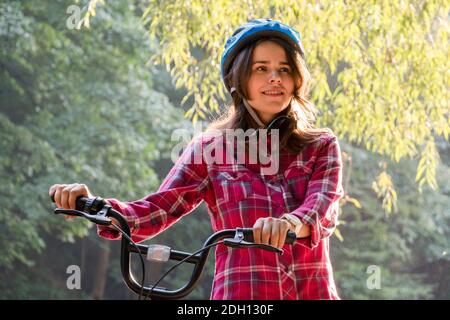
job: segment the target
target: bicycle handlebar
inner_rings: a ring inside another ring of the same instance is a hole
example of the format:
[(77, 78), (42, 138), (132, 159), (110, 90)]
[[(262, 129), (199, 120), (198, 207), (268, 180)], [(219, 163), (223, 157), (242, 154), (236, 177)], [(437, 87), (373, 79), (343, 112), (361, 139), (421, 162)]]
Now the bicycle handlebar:
[[(63, 214), (83, 217), (97, 224), (107, 226), (112, 224), (111, 218), (115, 219), (119, 222), (121, 231), (127, 236), (122, 236), (121, 243), (121, 269), (124, 280), (128, 287), (137, 294), (143, 294), (154, 299), (179, 299), (189, 294), (194, 288), (200, 277), (209, 254), (210, 248), (218, 242), (223, 240), (223, 244), (230, 247), (241, 248), (250, 247), (263, 249), (275, 252), (282, 253), (282, 250), (272, 246), (264, 244), (259, 244), (253, 243), (253, 228), (241, 228), (221, 230), (211, 235), (205, 242), (200, 252), (194, 254), (170, 249), (165, 261), (170, 260), (176, 260), (194, 264), (194, 268), (189, 282), (179, 289), (171, 291), (161, 287), (145, 287), (137, 282), (131, 271), (130, 262), (131, 253), (137, 253), (146, 255), (149, 260), (150, 245), (135, 244), (131, 239), (131, 234), (129, 226), (126, 220), (121, 213), (115, 210), (110, 206), (100, 197), (94, 198), (88, 198), (80, 196), (76, 200), (76, 210), (68, 210), (56, 208), (54, 214)], [(294, 232), (288, 231), (285, 244), (293, 244), (296, 240), (296, 236)], [(52, 195), (52, 200), (54, 203), (54, 198)]]

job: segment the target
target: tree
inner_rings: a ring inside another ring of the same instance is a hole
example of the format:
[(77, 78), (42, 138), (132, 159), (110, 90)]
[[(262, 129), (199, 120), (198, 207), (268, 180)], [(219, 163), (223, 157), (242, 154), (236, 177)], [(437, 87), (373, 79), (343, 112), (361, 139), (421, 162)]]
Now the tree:
[[(439, 192), (434, 192), (428, 188), (420, 194), (414, 187), (414, 177), (411, 173), (417, 164), (417, 160), (404, 159), (398, 164), (390, 162), (394, 180), (398, 187), (399, 200), (397, 204), (398, 214), (383, 214), (382, 204), (371, 195), (371, 185), (367, 178), (376, 174), (380, 157), (371, 154), (362, 148), (343, 143), (342, 147), (346, 160), (345, 164), (348, 168), (352, 164), (351, 176), (346, 186), (346, 190), (361, 201), (359, 208), (347, 202), (343, 207), (339, 229), (344, 236), (343, 242), (334, 237), (331, 245), (332, 261), (338, 288), (342, 296), (347, 299), (448, 299), (450, 293), (445, 285), (449, 280), (445, 271), (449, 264), (447, 249), (450, 244), (450, 212), (448, 208), (449, 198), (450, 152), (449, 154), (450, 143), (442, 144), (440, 150), (443, 156), (443, 165), (438, 166), (438, 182), (442, 187)], [(371, 286), (371, 279), (375, 276), (379, 276), (379, 287)]]
[[(87, 182), (94, 194), (131, 201), (154, 191), (171, 166), (168, 154), (171, 148), (170, 135), (175, 128), (191, 126), (190, 121), (184, 121), (179, 107), (184, 95), (191, 92), (185, 81), (194, 83), (201, 80), (177, 75), (175, 62), (167, 55), (173, 48), (170, 33), (177, 42), (184, 39), (163, 27), (152, 41), (141, 25), (141, 17), (147, 7), (138, 1), (42, 1), (38, 6), (24, 1), (0, 2), (0, 292), (2, 298), (91, 298), (97, 271), (100, 272), (106, 263), (96, 263), (106, 240), (97, 238), (95, 228), (81, 220), (66, 221), (51, 214), (53, 208), (46, 193), (50, 184), (63, 181)], [(289, 10), (282, 2), (239, 3), (241, 12), (232, 12), (231, 2), (217, 2), (217, 9), (205, 1), (202, 8), (196, 0), (191, 5), (171, 1), (148, 3), (153, 9), (142, 22), (159, 27), (164, 21), (178, 31), (181, 23), (188, 27), (180, 34), (199, 38), (196, 43), (185, 41), (172, 59), (181, 59), (183, 46), (190, 43), (188, 53), (197, 59), (199, 68), (186, 71), (201, 74), (211, 49), (220, 52), (225, 37), (253, 11), (254, 18), (270, 6), (270, 16), (294, 22), (296, 14), (316, 22), (296, 25), (302, 31), (306, 47), (311, 48), (307, 57), (316, 81), (312, 96), (323, 112), (318, 122), (333, 127), (341, 136), (347, 196), (341, 201), (341, 237), (332, 237), (332, 259), (338, 288), (344, 299), (449, 298), (449, 281), (450, 212), (448, 211), (450, 144), (445, 136), (435, 130), (428, 135), (423, 126), (439, 123), (432, 114), (437, 108), (420, 109), (447, 95), (441, 89), (439, 66), (435, 75), (424, 69), (414, 83), (412, 76), (418, 76), (416, 66), (410, 64), (410, 76), (403, 83), (420, 93), (414, 107), (424, 121), (416, 124), (417, 113), (411, 113), (411, 132), (417, 129), (423, 139), (432, 137), (426, 157), (400, 157), (398, 161), (366, 146), (368, 141), (376, 145), (381, 137), (369, 133), (393, 120), (389, 130), (396, 137), (397, 122), (388, 117), (391, 114), (406, 120), (408, 115), (396, 115), (398, 108), (380, 108), (380, 87), (373, 87), (366, 100), (356, 94), (367, 90), (368, 79), (358, 78), (344, 85), (343, 76), (369, 67), (351, 63), (351, 38), (347, 33), (353, 24), (344, 24), (351, 20), (360, 29), (363, 45), (383, 51), (378, 41), (389, 35), (403, 36), (407, 44), (424, 45), (427, 21), (432, 21), (434, 41), (443, 36), (438, 13), (449, 9), (439, 2), (352, 3), (346, 5), (321, 1), (318, 5), (292, 3)], [(171, 245), (182, 251), (193, 251), (211, 231), (204, 207), (150, 241)], [(119, 242), (107, 242), (112, 249), (102, 298), (108, 299), (134, 298), (123, 284), (117, 257)], [(184, 106), (198, 108), (196, 100), (212, 93), (213, 99), (204, 100), (206, 114), (216, 99), (219, 104), (227, 101), (219, 84), (218, 71), (203, 73), (202, 77), (213, 77), (205, 81), (206, 87), (197, 86), (199, 95), (190, 96)], [(422, 185), (423, 193), (416, 190), (415, 170), (431, 164), (439, 154), (443, 163), (436, 163), (436, 183), (441, 190), (431, 190), (429, 185)], [(84, 273), (81, 292), (69, 292), (66, 287), (66, 266), (79, 263)], [(366, 113), (358, 115), (343, 112), (338, 95), (370, 102)], [(213, 268), (211, 257), (203, 281), (188, 298), (208, 299)], [(432, 54), (431, 63), (442, 63), (440, 54), (449, 48), (431, 47), (429, 52), (410, 53), (415, 56), (408, 61), (423, 61)], [(90, 27), (78, 30), (66, 25), (73, 12), (67, 9), (74, 4), (79, 6), (82, 25)], [(164, 283), (168, 288), (178, 287), (191, 270), (174, 272)], [(383, 65), (381, 70), (393, 70), (396, 64), (402, 66), (402, 47), (394, 49), (392, 64)], [(368, 289), (368, 278), (379, 267), (381, 289)], [(346, 141), (347, 129), (358, 137), (362, 125), (368, 130), (360, 141)], [(377, 59), (361, 48), (353, 53), (361, 54), (364, 64)], [(386, 27), (390, 12), (396, 7), (395, 18), (391, 30)], [(383, 73), (383, 80), (395, 83), (399, 74)], [(420, 38), (412, 39), (407, 31), (419, 27)], [(378, 33), (365, 25), (368, 19), (378, 26)], [(436, 96), (424, 92), (425, 79)], [(331, 35), (341, 40), (347, 39), (349, 47), (343, 47)], [(163, 70), (165, 57), (169, 59), (169, 74)], [(410, 101), (407, 94), (398, 97), (399, 103)], [(343, 121), (342, 124), (335, 117), (349, 117), (354, 123)], [(399, 125), (399, 133), (408, 135), (408, 128)], [(387, 86), (388, 98), (393, 97), (394, 87)], [(148, 56), (162, 65), (147, 64)], [(217, 91), (208, 91), (206, 88), (214, 83)], [(204, 42), (202, 37), (212, 36), (213, 40)], [(218, 63), (219, 55), (208, 57)], [(177, 90), (169, 82), (182, 86)], [(419, 15), (411, 16), (412, 7)], [(374, 122), (368, 120), (373, 110)], [(395, 206), (397, 214), (388, 213)], [(155, 265), (147, 269), (152, 274)], [(99, 297), (103, 288), (97, 287)]]
[[(145, 54), (151, 48), (143, 29), (136, 29), (140, 22), (123, 2), (106, 8), (99, 18), (99, 26), (94, 30), (81, 33), (66, 26), (67, 8), (72, 2), (44, 1), (38, 6), (22, 1), (1, 2), (0, 39), (2, 46), (0, 57), (0, 136), (1, 140), (0, 173), (2, 180), (0, 187), (0, 222), (2, 247), (0, 248), (1, 292), (2, 298), (28, 298), (71, 297), (65, 286), (65, 270), (70, 259), (56, 260), (54, 254), (61, 255), (55, 248), (60, 241), (74, 243), (78, 237), (87, 235), (91, 225), (80, 220), (69, 223), (63, 219), (52, 215), (53, 207), (48, 196), (48, 187), (54, 183), (84, 181), (97, 196), (135, 199), (157, 188), (159, 178), (152, 166), (153, 162), (160, 159), (171, 144), (170, 133), (183, 122), (182, 113), (170, 104), (167, 97), (152, 89), (152, 73), (145, 69)], [(67, 250), (67, 257), (77, 252)], [(96, 268), (91, 261), (86, 268)], [(115, 24), (114, 19), (120, 19), (122, 24)], [(48, 256), (47, 261), (40, 256)]]
[[(441, 136), (448, 140), (450, 129), (450, 117), (448, 105), (449, 69), (449, 53), (448, 38), (447, 16), (450, 8), (448, 1), (439, 0), (429, 1), (414, 0), (408, 1), (302, 1), (210, 1), (196, 0), (188, 1), (169, 0), (144, 2), (142, 19), (151, 38), (160, 42), (159, 50), (149, 56), (154, 63), (165, 65), (172, 75), (176, 87), (186, 87), (187, 93), (182, 101), (191, 103), (186, 115), (195, 122), (200, 118), (205, 118), (208, 111), (219, 111), (219, 105), (227, 100), (220, 78), (220, 59), (225, 41), (236, 27), (250, 19), (264, 17), (283, 21), (300, 31), (307, 54), (307, 62), (314, 81), (311, 98), (322, 114), (318, 119), (318, 126), (329, 126), (342, 138), (346, 137), (348, 141), (364, 145), (366, 149), (398, 162), (404, 157), (413, 158), (420, 157), (416, 177), (420, 191), (425, 182), (434, 189), (438, 188), (436, 181), (436, 171), (439, 161), (435, 138)], [(374, 187), (375, 192), (384, 199), (386, 212), (392, 211), (395, 204), (395, 187), (386, 169), (382, 167)], [(98, 1), (90, 0), (84, 22), (85, 26), (94, 12)]]

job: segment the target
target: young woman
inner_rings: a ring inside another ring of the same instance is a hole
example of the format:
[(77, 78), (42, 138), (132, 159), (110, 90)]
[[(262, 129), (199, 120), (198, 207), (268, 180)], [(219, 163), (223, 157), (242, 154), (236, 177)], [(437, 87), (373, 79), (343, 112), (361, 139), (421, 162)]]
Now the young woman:
[[(223, 132), (235, 129), (256, 130), (258, 134), (269, 128), (270, 133), (265, 145), (273, 156), (277, 142), (279, 152), (269, 162), (278, 161), (277, 171), (267, 174), (262, 171), (268, 166), (260, 161), (249, 161), (251, 150), (246, 142), (244, 162), (229, 161), (216, 147), (212, 153), (217, 161), (207, 161), (203, 152), (198, 160), (198, 152), (221, 144), (228, 145), (216, 135), (205, 134), (193, 139), (164, 180), (158, 191), (136, 201), (124, 202), (112, 198), (105, 200), (128, 219), (134, 241), (142, 241), (165, 230), (196, 208), (202, 201), (206, 202), (214, 231), (239, 227), (253, 227), (255, 241), (285, 249), (282, 255), (258, 249), (234, 249), (221, 245), (216, 248), (216, 263), (211, 299), (339, 299), (333, 277), (329, 253), (329, 238), (336, 226), (339, 199), (343, 196), (341, 155), (337, 137), (328, 129), (315, 129), (312, 123), (315, 116), (315, 109), (307, 100), (310, 77), (305, 63), (305, 55), (299, 33), (282, 23), (268, 19), (257, 19), (239, 27), (226, 42), (221, 64), (223, 81), (234, 100), (226, 116), (212, 124), (207, 132)], [(57, 184), (49, 189), (59, 207), (74, 209), (77, 196), (94, 197), (84, 184)], [(98, 232), (103, 238), (116, 239), (120, 236), (111, 228), (101, 227)], [(288, 229), (295, 231), (299, 240), (293, 245), (283, 245)]]

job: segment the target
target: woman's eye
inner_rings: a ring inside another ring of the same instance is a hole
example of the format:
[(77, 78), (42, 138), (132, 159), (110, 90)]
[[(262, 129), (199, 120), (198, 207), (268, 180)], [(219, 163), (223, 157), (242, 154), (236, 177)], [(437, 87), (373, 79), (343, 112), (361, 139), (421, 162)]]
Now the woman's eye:
[[(290, 69), (288, 68), (282, 68), (278, 71), (281, 72), (286, 73), (290, 73)], [(262, 66), (259, 67), (258, 68), (257, 66), (256, 71), (263, 71), (263, 72), (267, 71), (267, 68)]]

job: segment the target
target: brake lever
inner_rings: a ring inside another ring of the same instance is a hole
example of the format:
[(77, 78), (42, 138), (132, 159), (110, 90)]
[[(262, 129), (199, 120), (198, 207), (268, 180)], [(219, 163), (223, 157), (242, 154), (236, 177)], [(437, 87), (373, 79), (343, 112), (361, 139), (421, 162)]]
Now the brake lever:
[(106, 213), (107, 213), (109, 209), (108, 207), (110, 206), (105, 206), (103, 209), (96, 214), (89, 214), (78, 210), (66, 209), (61, 209), (57, 208), (54, 210), (54, 214), (63, 214), (73, 216), (78, 216), (83, 217), (94, 223), (101, 225), (107, 226), (111, 225), (112, 221), (110, 218), (106, 217)]
[(283, 253), (283, 250), (270, 245), (264, 244), (259, 244), (251, 242), (248, 242), (242, 239), (236, 238), (227, 238), (223, 240), (223, 244), (227, 246), (236, 248), (249, 247), (263, 249), (268, 251), (275, 252), (281, 254)]

